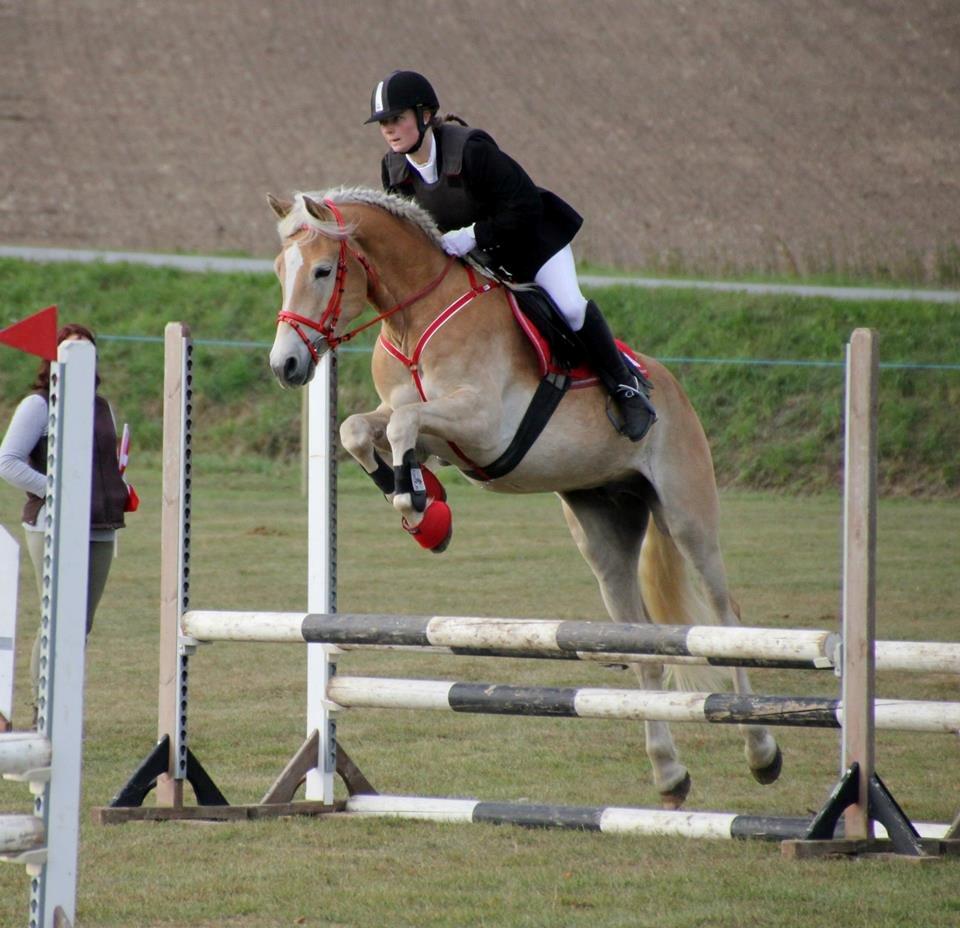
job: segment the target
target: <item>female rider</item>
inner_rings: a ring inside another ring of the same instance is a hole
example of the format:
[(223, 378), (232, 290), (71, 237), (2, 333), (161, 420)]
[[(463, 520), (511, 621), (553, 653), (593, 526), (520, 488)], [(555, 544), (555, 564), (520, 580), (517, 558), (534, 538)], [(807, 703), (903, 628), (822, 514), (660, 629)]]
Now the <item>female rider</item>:
[(372, 92), (369, 123), (377, 122), (390, 149), (383, 157), (381, 169), (384, 190), (414, 199), (432, 215), (442, 233), (442, 247), (449, 254), (461, 257), (475, 251), (481, 263), (518, 282), (534, 282), (546, 291), (584, 348), (588, 360), (619, 407), (623, 421), (621, 432), (632, 441), (641, 440), (657, 417), (637, 377), (629, 369), (598, 307), (581, 294), (571, 244), (583, 221), (576, 211), (554, 193), (537, 187), (518, 163), (499, 149), (489, 134), (462, 124), (457, 117), (438, 118), (439, 100), (428, 80), (416, 71), (392, 71)]

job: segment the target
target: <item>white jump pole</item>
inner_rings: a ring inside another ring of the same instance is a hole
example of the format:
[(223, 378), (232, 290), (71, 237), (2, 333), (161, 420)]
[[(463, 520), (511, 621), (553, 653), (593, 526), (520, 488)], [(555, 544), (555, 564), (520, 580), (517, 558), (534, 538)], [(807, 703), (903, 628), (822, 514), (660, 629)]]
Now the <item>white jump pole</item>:
[(8, 731), (12, 726), (16, 632), (16, 621), (19, 573), (19, 546), (15, 540), (4, 528), (0, 526), (0, 732)]
[[(37, 733), (24, 738), (23, 733), (0, 734), (0, 753), (4, 758), (4, 777), (26, 781), (35, 797), (33, 827), (20, 829), (27, 846), (19, 852), (9, 845), (3, 858), (25, 864), (31, 879), (30, 928), (51, 928), (75, 922), (82, 747), (84, 663), (89, 560), (90, 500), (96, 355), (94, 346), (84, 341), (67, 341), (59, 347), (58, 362), (51, 365), (47, 466), (47, 479)], [(36, 846), (42, 832), (45, 846)]]

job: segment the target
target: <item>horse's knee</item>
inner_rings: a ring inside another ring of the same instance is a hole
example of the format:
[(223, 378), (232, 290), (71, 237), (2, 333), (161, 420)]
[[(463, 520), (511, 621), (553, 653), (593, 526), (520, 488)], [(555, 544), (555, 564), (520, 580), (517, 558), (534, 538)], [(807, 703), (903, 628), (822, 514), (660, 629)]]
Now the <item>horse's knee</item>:
[(350, 416), (344, 420), (340, 427), (340, 440), (345, 450), (361, 463), (372, 463), (373, 449), (373, 429), (362, 415), (356, 414)]

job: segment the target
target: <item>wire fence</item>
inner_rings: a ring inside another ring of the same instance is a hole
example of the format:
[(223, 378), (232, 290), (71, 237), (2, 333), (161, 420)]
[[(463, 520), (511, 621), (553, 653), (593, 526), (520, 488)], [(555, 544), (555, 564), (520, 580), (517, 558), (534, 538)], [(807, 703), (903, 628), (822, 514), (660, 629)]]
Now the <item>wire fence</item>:
[[(960, 303), (960, 291), (890, 288), (840, 287), (723, 281), (706, 281), (589, 275), (579, 277), (586, 286), (634, 286), (644, 288), (673, 288), (768, 294), (789, 294), (802, 297), (822, 297), (841, 300), (920, 301), (953, 304)], [(118, 252), (91, 250), (0, 246), (0, 256), (44, 263), (74, 262), (115, 264), (126, 263), (169, 268), (199, 273), (273, 273), (272, 262), (260, 259)], [(844, 360), (759, 358), (672, 357), (658, 356), (658, 361), (668, 364), (711, 365), (733, 365), (749, 367), (784, 367), (839, 368), (844, 366)], [(908, 360), (880, 362), (880, 370), (960, 371), (960, 363), (927, 363)], [(270, 342), (214, 339), (194, 339), (194, 345), (232, 349), (270, 349)], [(161, 336), (100, 334), (97, 339), (116, 342), (163, 343)], [(372, 347), (342, 346), (337, 350), (346, 353), (372, 353)]]
[[(692, 364), (770, 367), (842, 368), (846, 363), (842, 360), (804, 359), (732, 358), (676, 356), (658, 356), (657, 360), (665, 364)], [(909, 361), (880, 362), (880, 370), (922, 370), (955, 372), (960, 371), (960, 363), (929, 363)], [(193, 345), (220, 348), (269, 350), (272, 342), (256, 341), (194, 338)], [(162, 344), (164, 339), (160, 336), (98, 334), (98, 341), (128, 342)], [(336, 351), (351, 354), (372, 354), (373, 346), (341, 346)]]

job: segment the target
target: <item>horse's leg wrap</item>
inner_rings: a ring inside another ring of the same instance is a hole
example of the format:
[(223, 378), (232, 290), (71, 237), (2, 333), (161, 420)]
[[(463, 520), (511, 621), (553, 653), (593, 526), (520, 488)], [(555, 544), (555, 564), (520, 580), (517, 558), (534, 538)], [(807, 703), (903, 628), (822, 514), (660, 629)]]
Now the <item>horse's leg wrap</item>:
[(385, 463), (376, 451), (373, 456), (377, 465), (376, 470), (368, 474), (377, 486), (385, 496), (391, 496), (395, 491), (395, 480), (394, 469)]
[(427, 504), (427, 492), (422, 470), (416, 458), (415, 451), (411, 449), (404, 453), (401, 465), (394, 467), (394, 492), (398, 495), (410, 494), (412, 508), (418, 512), (424, 512)]

